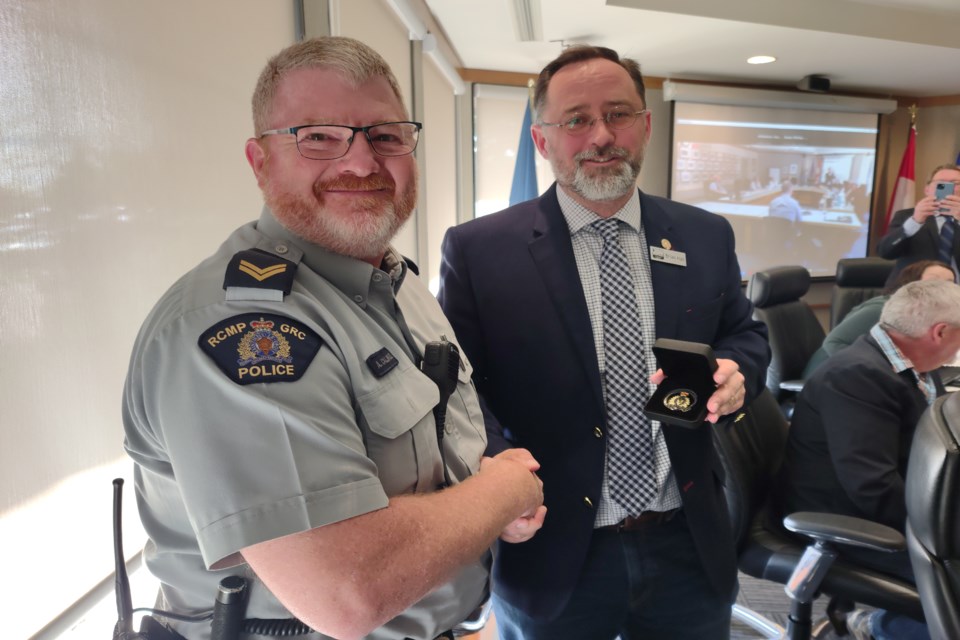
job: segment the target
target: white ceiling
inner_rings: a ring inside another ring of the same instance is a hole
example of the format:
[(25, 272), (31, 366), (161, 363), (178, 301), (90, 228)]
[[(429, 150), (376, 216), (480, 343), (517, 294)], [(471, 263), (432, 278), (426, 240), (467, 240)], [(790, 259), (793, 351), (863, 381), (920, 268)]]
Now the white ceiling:
[[(919, 97), (960, 95), (960, 0), (424, 0), (453, 45), (466, 68), (535, 74), (562, 50), (563, 43), (587, 43), (606, 46), (640, 62), (645, 75), (664, 78), (792, 86), (808, 74), (821, 74), (831, 79), (831, 91)], [(515, 3), (530, 4), (539, 40), (526, 42), (518, 40), (513, 8)], [(778, 61), (765, 65), (747, 65), (746, 57), (760, 54), (775, 55)]]

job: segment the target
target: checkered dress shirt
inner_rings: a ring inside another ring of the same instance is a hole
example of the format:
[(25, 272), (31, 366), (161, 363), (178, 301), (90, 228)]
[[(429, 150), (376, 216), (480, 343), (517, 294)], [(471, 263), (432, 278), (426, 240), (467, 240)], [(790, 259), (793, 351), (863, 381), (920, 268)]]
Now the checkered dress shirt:
[(877, 342), (883, 354), (889, 362), (894, 372), (899, 373), (909, 369), (916, 380), (918, 387), (924, 395), (928, 405), (932, 405), (936, 398), (937, 390), (932, 376), (927, 373), (920, 373), (915, 370), (912, 363), (899, 349), (879, 323), (872, 327), (870, 334)]
[[(575, 201), (559, 187), (557, 193), (560, 207), (569, 228), (576, 262), (585, 295), (596, 347), (599, 366), (602, 379), (605, 367), (599, 263), (603, 242), (599, 234), (588, 226), (599, 217)], [(656, 337), (653, 289), (645, 236), (641, 223), (639, 192), (635, 190), (632, 198), (614, 216), (627, 224), (620, 226), (620, 243), (624, 250), (634, 280), (644, 339), (644, 351), (649, 376), (656, 372), (656, 361), (651, 348)], [(658, 489), (657, 495), (644, 511), (667, 511), (681, 506), (680, 495), (673, 475), (668, 452), (659, 421), (651, 421), (654, 459)], [(595, 523), (596, 527), (617, 524), (629, 514), (610, 497), (606, 466)]]

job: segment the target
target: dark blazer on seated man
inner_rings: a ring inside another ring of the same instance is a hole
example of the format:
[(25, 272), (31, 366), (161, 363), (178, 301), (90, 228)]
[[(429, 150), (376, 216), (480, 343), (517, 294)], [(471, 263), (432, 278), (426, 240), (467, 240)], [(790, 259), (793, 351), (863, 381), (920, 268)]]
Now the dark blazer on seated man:
[(783, 494), (783, 512), (816, 511), (861, 517), (904, 531), (906, 516), (904, 482), (906, 466), (915, 425), (929, 404), (910, 370), (895, 372), (874, 337), (867, 333), (828, 359), (806, 382), (798, 398), (791, 425), (787, 449), (782, 470), (783, 480), (777, 484)]
[[(593, 330), (571, 240), (571, 233), (560, 207), (555, 183), (542, 197), (449, 229), (443, 242), (440, 302), (473, 366), (475, 383), (485, 405), (489, 455), (512, 446), (529, 448), (539, 462), (548, 512), (542, 529), (534, 539), (521, 545), (500, 545), (493, 571), (497, 593), (533, 617), (549, 618), (564, 607), (579, 576), (595, 526), (607, 449), (603, 390)], [(769, 358), (765, 326), (752, 319), (752, 306), (743, 294), (732, 229), (726, 220), (709, 212), (640, 192), (640, 207), (647, 250), (664, 247), (685, 256), (685, 266), (650, 260), (655, 309), (656, 336), (711, 344), (717, 357), (736, 360), (745, 378), (746, 403), (762, 390)], [(712, 443), (710, 423), (697, 428), (662, 427), (689, 528), (713, 588), (733, 601), (736, 587), (736, 553), (722, 490), (723, 473)]]
[(944, 390), (936, 370), (954, 357), (960, 347), (960, 286), (944, 280), (926, 280), (908, 283), (895, 292), (885, 303), (878, 324), (848, 347), (836, 352), (808, 378), (797, 400), (778, 486), (784, 511), (823, 511), (868, 519), (904, 531), (906, 520), (904, 477), (914, 430), (921, 415)]

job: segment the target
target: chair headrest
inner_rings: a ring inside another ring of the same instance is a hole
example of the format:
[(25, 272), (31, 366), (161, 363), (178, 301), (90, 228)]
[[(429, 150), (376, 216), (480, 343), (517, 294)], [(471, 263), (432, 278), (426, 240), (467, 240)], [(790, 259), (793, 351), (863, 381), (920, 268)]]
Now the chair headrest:
[(781, 266), (754, 273), (748, 282), (747, 295), (756, 307), (762, 308), (797, 300), (807, 293), (810, 285), (810, 275), (808, 270), (801, 266)]
[(846, 287), (877, 288), (883, 288), (895, 262), (877, 257), (869, 257), (865, 258), (846, 258), (838, 260), (836, 274), (836, 285)]

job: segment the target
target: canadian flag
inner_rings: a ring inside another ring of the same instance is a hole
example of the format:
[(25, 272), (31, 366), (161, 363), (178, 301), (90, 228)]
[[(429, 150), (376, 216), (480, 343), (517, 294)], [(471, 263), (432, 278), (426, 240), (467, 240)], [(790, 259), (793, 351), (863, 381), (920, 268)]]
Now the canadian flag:
[(915, 162), (916, 140), (917, 134), (915, 125), (911, 124), (906, 148), (900, 166), (897, 180), (885, 219), (883, 232), (885, 234), (895, 212), (913, 207), (916, 203), (915, 196)]

